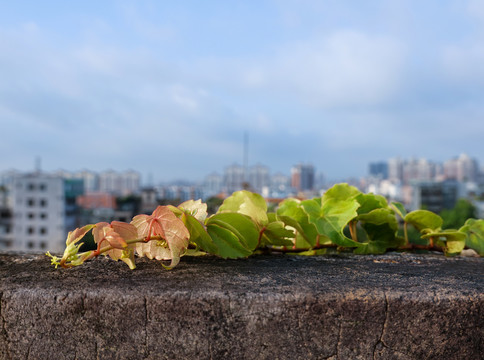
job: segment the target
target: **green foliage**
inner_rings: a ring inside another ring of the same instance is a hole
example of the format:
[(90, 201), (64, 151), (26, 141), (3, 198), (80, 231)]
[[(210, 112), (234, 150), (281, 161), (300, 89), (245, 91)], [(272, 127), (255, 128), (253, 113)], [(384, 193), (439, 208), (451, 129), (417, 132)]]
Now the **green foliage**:
[(478, 220), (474, 219), (468, 219), (464, 225), (458, 230), (466, 234), (466, 239), (465, 243), (467, 247), (476, 251), (480, 256), (484, 256), (484, 220), (482, 219)]
[(438, 215), (427, 210), (417, 210), (409, 213), (404, 217), (404, 221), (412, 225), (421, 232), (426, 232), (434, 230), (437, 230), (441, 228), (443, 222), (442, 218)]
[[(484, 256), (484, 220), (469, 219), (459, 230), (442, 230), (444, 220), (438, 215), (426, 210), (419, 210), (408, 213), (401, 203), (388, 203), (384, 197), (372, 194), (364, 194), (348, 184), (336, 184), (321, 197), (301, 201), (297, 199), (287, 199), (281, 202), (274, 212), (268, 212), (265, 200), (259, 195), (245, 190), (236, 192), (224, 200), (215, 214), (208, 216), (209, 205), (200, 201), (189, 200), (177, 206), (160, 206), (150, 215), (136, 215), (130, 224), (120, 222), (91, 224), (70, 232), (66, 243), (67, 247), (62, 258), (48, 254), (55, 266), (70, 267), (80, 265), (85, 261), (102, 254), (126, 262), (133, 270), (135, 254), (158, 260), (170, 260), (169, 268), (176, 266), (182, 256), (210, 254), (224, 258), (244, 258), (261, 251), (293, 253), (309, 256), (344, 251), (352, 251), (356, 254), (382, 254), (390, 250), (410, 250), (414, 249), (439, 250), (450, 256), (458, 255), (466, 246)], [(88, 251), (79, 251), (84, 242), (93, 242), (96, 247)], [(403, 220), (403, 229), (399, 224), (399, 220)]]
[(443, 210), (440, 214), (443, 220), (443, 229), (457, 229), (463, 226), (467, 219), (475, 218), (476, 214), (476, 209), (474, 205), (469, 201), (465, 199), (459, 199), (456, 204), (454, 208), (449, 210)]

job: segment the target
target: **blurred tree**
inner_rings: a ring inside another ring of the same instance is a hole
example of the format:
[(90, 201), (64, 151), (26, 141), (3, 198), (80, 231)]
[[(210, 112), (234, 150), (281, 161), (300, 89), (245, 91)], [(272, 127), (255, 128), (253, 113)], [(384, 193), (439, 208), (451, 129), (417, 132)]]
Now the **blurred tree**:
[(208, 214), (215, 214), (218, 210), (218, 209), (223, 202), (223, 199), (215, 196), (208, 198), (206, 201), (207, 206), (207, 210)]
[(476, 209), (474, 205), (468, 200), (464, 199), (459, 199), (456, 204), (455, 208), (448, 210), (443, 210), (440, 214), (443, 220), (443, 229), (459, 229), (464, 224), (467, 219), (476, 217)]

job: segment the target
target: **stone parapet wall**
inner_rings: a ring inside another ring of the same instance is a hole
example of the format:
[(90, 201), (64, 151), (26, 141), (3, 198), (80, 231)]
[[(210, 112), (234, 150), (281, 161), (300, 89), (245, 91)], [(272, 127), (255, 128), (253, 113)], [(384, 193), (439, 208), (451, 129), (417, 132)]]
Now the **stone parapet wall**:
[(72, 269), (54, 269), (46, 256), (0, 254), (0, 359), (477, 359), (484, 354), (484, 258), (446, 258), (440, 255), (389, 254), (380, 256), (297, 257), (285, 256), (257, 256), (240, 260), (224, 260), (212, 257), (184, 258), (174, 270), (166, 271), (155, 261), (137, 259), (137, 269), (131, 272), (124, 263), (102, 258)]

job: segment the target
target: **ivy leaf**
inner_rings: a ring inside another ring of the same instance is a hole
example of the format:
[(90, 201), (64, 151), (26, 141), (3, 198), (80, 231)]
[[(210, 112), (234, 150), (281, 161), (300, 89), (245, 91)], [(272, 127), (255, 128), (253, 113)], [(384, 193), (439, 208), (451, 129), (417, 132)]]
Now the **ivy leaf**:
[(146, 256), (151, 259), (155, 258), (158, 260), (171, 260), (171, 264), (165, 268), (171, 269), (179, 263), (180, 258), (184, 253), (188, 247), (190, 234), (182, 221), (166, 206), (158, 206), (151, 215), (138, 215), (134, 217), (131, 223), (136, 227), (139, 237), (144, 237), (148, 240), (152, 237), (160, 236), (163, 240), (155, 240), (144, 243), (137, 243), (136, 250), (139, 256)]
[(484, 219), (475, 220), (477, 219), (468, 219), (465, 224), (458, 230), (466, 234), (466, 246), (476, 251), (480, 256), (484, 256)]
[(90, 224), (82, 227), (69, 232), (66, 241), (66, 247), (63, 254), (62, 258), (59, 258), (50, 254), (50, 251), (45, 254), (51, 258), (51, 264), (56, 266), (67, 267), (76, 266), (82, 264), (84, 261), (84, 259), (78, 255), (80, 247), (84, 244), (81, 241), (88, 232), (96, 226), (94, 224)]
[(253, 253), (243, 245), (238, 237), (234, 233), (229, 230), (219, 226), (213, 225), (207, 226), (207, 230), (211, 238), (218, 248), (216, 255), (218, 255), (224, 258), (241, 258), (250, 256)]
[(404, 222), (411, 224), (418, 230), (423, 233), (430, 230), (436, 231), (440, 229), (443, 223), (442, 218), (438, 215), (430, 211), (426, 210), (416, 210), (407, 214), (404, 218)]
[(293, 246), (293, 240), (290, 240), (295, 238), (295, 233), (292, 231), (286, 228), (284, 222), (275, 220), (268, 223), (262, 230), (262, 235), (260, 243), (260, 247), (269, 245), (276, 246)]
[(252, 254), (254, 249), (257, 247), (259, 233), (255, 224), (248, 216), (236, 213), (218, 213), (207, 219), (206, 224), (208, 233), (217, 247), (217, 251), (215, 254), (225, 258), (235, 258), (246, 257)]
[(367, 236), (368, 240), (364, 245), (354, 250), (354, 253), (359, 254), (382, 254), (386, 252), (388, 248), (396, 248), (399, 246), (404, 244), (404, 239), (397, 238), (398, 223), (393, 212), (388, 208), (377, 208), (365, 214), (359, 215), (357, 219), (361, 222), (361, 226), (364, 230)]
[(213, 254), (217, 254), (217, 247), (213, 241), (200, 221), (190, 214), (183, 213), (181, 219), (184, 223), (188, 230), (190, 234), (190, 241), (195, 243), (199, 248), (206, 252)]
[[(134, 244), (128, 244), (125, 248), (121, 249), (112, 249), (106, 253), (115, 261), (120, 260), (124, 262), (128, 265), (131, 270), (135, 268), (134, 256), (136, 245)], [(111, 222), (111, 226), (116, 233), (118, 234), (126, 241), (137, 239), (137, 229), (133, 225), (122, 222), (116, 221)]]
[(378, 225), (388, 224), (390, 228), (396, 232), (398, 229), (398, 223), (394, 215), (390, 209), (386, 208), (377, 208), (367, 213), (362, 214), (357, 217), (357, 220), (364, 222), (373, 224)]
[(404, 206), (404, 205), (399, 202), (393, 202), (392, 201), (391, 206), (393, 209), (402, 219), (403, 220), (407, 214), (406, 210)]
[(333, 200), (341, 201), (350, 200), (358, 197), (361, 193), (357, 188), (346, 183), (341, 183), (333, 186), (324, 193), (322, 197), (322, 203), (325, 203), (326, 201)]
[(294, 228), (296, 232), (295, 245), (296, 248), (308, 248), (313, 247), (317, 244), (318, 233), (314, 224), (310, 223), (308, 215), (300, 205), (302, 201), (290, 198), (281, 202), (276, 212), (278, 219), (288, 226)]
[(432, 238), (435, 240), (436, 244), (442, 247), (446, 256), (450, 256), (457, 255), (465, 248), (467, 235), (465, 233), (455, 230), (445, 230), (438, 232), (430, 232), (422, 236), (423, 239), (427, 239)]
[(387, 250), (387, 246), (384, 242), (374, 241), (370, 241), (367, 243), (363, 243), (363, 245), (354, 249), (354, 254), (362, 255), (366, 255), (371, 254), (378, 255), (385, 254)]
[(230, 196), (224, 200), (217, 213), (233, 212), (246, 215), (253, 219), (256, 224), (263, 226), (268, 223), (267, 210), (267, 205), (264, 199), (261, 195), (244, 190), (235, 192)]
[[(308, 215), (310, 223), (314, 224), (320, 236), (329, 238), (333, 244), (346, 247), (352, 247), (361, 246), (361, 244), (348, 238), (343, 234), (343, 230), (349, 222), (357, 216), (357, 210), (360, 205), (355, 198), (357, 194), (352, 197), (345, 196), (351, 193), (344, 187), (340, 187), (343, 191), (341, 197), (323, 197), (321, 207), (315, 200), (305, 200), (301, 202), (301, 206)], [(340, 200), (344, 198), (346, 200)]]
[(357, 211), (359, 215), (368, 213), (373, 210), (383, 208), (387, 208), (388, 204), (386, 198), (380, 195), (371, 194), (367, 194), (359, 193), (356, 198), (360, 206)]
[(77, 245), (78, 243), (91, 229), (95, 227), (95, 225), (94, 224), (90, 224), (84, 226), (80, 228), (76, 228), (74, 231), (70, 231), (66, 240), (66, 245)]
[(207, 210), (207, 204), (202, 202), (200, 199), (195, 201), (193, 200), (189, 200), (182, 203), (177, 207), (186, 213), (188, 213), (194, 217), (199, 221), (203, 223), (206, 219), (208, 215)]

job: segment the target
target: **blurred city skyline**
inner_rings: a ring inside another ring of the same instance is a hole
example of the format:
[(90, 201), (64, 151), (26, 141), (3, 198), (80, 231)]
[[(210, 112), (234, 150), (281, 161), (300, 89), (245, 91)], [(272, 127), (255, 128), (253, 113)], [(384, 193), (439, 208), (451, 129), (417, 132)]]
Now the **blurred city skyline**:
[(268, 164), (274, 173), (287, 173), (294, 164), (309, 163), (332, 179), (367, 176), (369, 163), (394, 158), (426, 158), (440, 163), (465, 152), (483, 164), (484, 104), (484, 1), (373, 1), (362, 3), (351, 1), (308, 1), (193, 2), (161, 3), (150, 1), (63, 2), (59, 1), (21, 1), (0, 3), (0, 153), (0, 169), (34, 170), (36, 158), (42, 158), (42, 169), (90, 170), (97, 171), (134, 169), (155, 183), (178, 179), (201, 180), (210, 172), (244, 161), (244, 134), (249, 134), (248, 164)]

